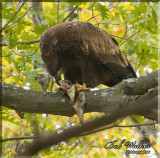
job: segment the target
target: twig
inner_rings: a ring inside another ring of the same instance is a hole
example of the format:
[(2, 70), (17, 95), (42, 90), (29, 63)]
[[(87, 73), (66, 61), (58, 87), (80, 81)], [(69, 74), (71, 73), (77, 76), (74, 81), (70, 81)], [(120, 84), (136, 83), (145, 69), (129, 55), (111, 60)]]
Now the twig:
[(21, 56), (26, 57), (24, 56), (29, 57), (36, 53), (40, 46), (39, 44), (38, 48), (30, 55), (23, 55), (17, 54), (7, 43), (7, 46), (10, 47), (8, 48), (12, 50), (12, 53), (10, 55), (6, 56), (0, 56), (3, 57), (8, 57), (12, 55), (13, 53), (19, 56)]
[(160, 49), (160, 48), (151, 46), (146, 45), (149, 47), (156, 49)]
[(19, 8), (11, 18), (4, 26), (1, 30), (0, 28), (0, 32), (1, 31), (6, 28), (7, 28), (9, 24), (17, 14), (21, 9), (23, 7), (24, 3), (23, 1), (21, 5)]
[(63, 22), (65, 22), (74, 12), (78, 7), (78, 5), (76, 5), (76, 6), (68, 15), (68, 16), (63, 19)]
[(86, 150), (86, 149), (82, 143), (79, 137), (77, 137), (77, 138), (83, 149), (85, 149), (85, 152), (88, 157), (89, 158), (90, 158), (90, 157), (87, 151)]
[[(35, 39), (37, 40), (25, 41), (18, 41), (15, 43), (20, 44), (27, 44), (30, 45), (28, 44), (39, 43), (40, 41), (40, 39)], [(5, 43), (0, 43), (1, 48), (3, 46), (9, 46)]]
[[(123, 22), (125, 23), (111, 23), (107, 22), (97, 23), (99, 24), (107, 24), (116, 25), (120, 25), (126, 23), (128, 21)], [(95, 23), (96, 26), (98, 24), (96, 23)]]
[(79, 9), (77, 7), (77, 21), (79, 21)]
[(119, 46), (119, 47), (125, 43), (127, 40), (131, 38), (136, 34), (140, 32), (140, 30), (138, 31), (132, 35), (128, 38), (126, 40), (126, 41), (125, 41), (120, 45)]
[[(93, 16), (86, 21), (88, 22), (92, 19), (100, 15), (101, 14), (96, 14), (98, 15)], [(119, 4), (115, 4), (117, 5), (112, 6), (109, 8), (106, 9), (110, 10), (112, 8), (117, 6)], [(119, 3), (120, 3), (120, 2), (119, 1)], [(92, 15), (93, 15), (93, 14), (92, 13)]]
[(59, 0), (58, 0), (57, 5), (57, 20), (59, 23)]
[(3, 83), (5, 79), (8, 78), (12, 75), (13, 71), (14, 70), (10, 70), (10, 72), (3, 78), (2, 79)]
[(23, 137), (14, 137), (10, 138), (0, 139), (0, 142), (10, 141), (14, 140), (18, 140), (31, 139), (35, 139), (37, 137), (31, 136), (27, 136)]
[(68, 155), (70, 155), (73, 150), (78, 146), (80, 142), (78, 141), (76, 142), (75, 142), (74, 146), (69, 150)]
[(88, 19), (87, 22), (88, 22), (92, 19), (100, 15), (101, 14), (99, 14), (95, 15), (95, 16)]
[(25, 13), (23, 16), (18, 19), (13, 23), (8, 26), (9, 27), (10, 27), (16, 23), (20, 20), (27, 14), (29, 10), (33, 8), (38, 2), (36, 2), (33, 6), (29, 7), (29, 8)]
[(144, 58), (142, 56), (141, 59), (140, 58), (139, 63), (136, 68), (135, 71), (136, 72), (141, 64), (141, 60)]
[(110, 34), (111, 36), (119, 38), (126, 40), (126, 38), (124, 37), (122, 37)]
[(110, 5), (107, 9), (109, 10), (114, 7), (114, 8), (118, 6), (117, 5), (121, 4), (120, 3), (119, 1), (118, 4), (112, 6), (112, 4), (110, 8)]
[[(20, 44), (27, 44), (27, 45), (35, 43), (39, 43), (40, 41), (40, 39), (35, 39), (37, 40), (25, 41), (18, 41), (15, 43)], [(0, 46), (7, 46), (7, 44), (5, 43), (0, 43)]]
[(136, 40), (140, 32), (140, 30), (137, 35), (134, 40)]
[(99, 23), (94, 15), (94, 11), (92, 6), (92, 17), (94, 17), (94, 19), (95, 19), (97, 24), (98, 24), (98, 28), (99, 26), (99, 25), (98, 22)]
[(126, 29), (124, 34), (123, 37), (118, 44), (121, 43), (125, 36), (128, 30), (127, 26), (126, 25)]

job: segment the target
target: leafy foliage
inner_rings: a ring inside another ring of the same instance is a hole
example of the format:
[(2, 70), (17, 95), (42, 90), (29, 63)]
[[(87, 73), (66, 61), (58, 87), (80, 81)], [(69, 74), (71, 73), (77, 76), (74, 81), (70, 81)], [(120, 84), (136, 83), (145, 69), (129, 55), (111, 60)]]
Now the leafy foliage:
[[(35, 26), (33, 15), (37, 16), (43, 13), (33, 9), (33, 4), (27, 1), (22, 8), (9, 24), (10, 27), (3, 29), (2, 35), (3, 41), (8, 46), (3, 46), (2, 51), (3, 60), (2, 58), (3, 69), (2, 78), (3, 82), (13, 84), (27, 89), (31, 89), (37, 91), (43, 91), (37, 79), (43, 75), (47, 77), (48, 73), (44, 70), (39, 47), (39, 43), (25, 44), (19, 44), (23, 41), (32, 41), (40, 38), (40, 35), (48, 28), (62, 22), (65, 17), (69, 14), (69, 6), (79, 5), (78, 13), (79, 21), (88, 21), (104, 29), (116, 39), (122, 52), (126, 55), (136, 71), (138, 76), (147, 74), (158, 69), (158, 50), (157, 46), (158, 40), (158, 4), (149, 2), (117, 2), (111, 3), (105, 2), (101, 3), (95, 2), (70, 2), (72, 3), (62, 2), (58, 3), (54, 2), (43, 2), (42, 5), (44, 20), (37, 19), (38, 26)], [(42, 157), (76, 157), (77, 154), (80, 157), (101, 157), (125, 157), (125, 149), (117, 150), (115, 149), (107, 150), (103, 147), (107, 142), (115, 139), (119, 142), (125, 137), (129, 140), (136, 138), (137, 140), (143, 137), (143, 134), (133, 128), (124, 128), (120, 127), (105, 130), (101, 132), (78, 138), (74, 138), (69, 141), (61, 143), (39, 152), (37, 156)], [(35, 125), (37, 125), (40, 132), (44, 134), (49, 134), (58, 130), (62, 127), (68, 128), (78, 123), (77, 116), (69, 117), (41, 114), (25, 114), (25, 119), (20, 119), (18, 115), (12, 110), (2, 107), (3, 125), (3, 139), (10, 137), (31, 136), (35, 135)], [(2, 2), (2, 18), (3, 26), (9, 21), (21, 5), (21, 2)], [(3, 153), (4, 157), (13, 157), (16, 153), (17, 146), (19, 142), (23, 144), (23, 141), (11, 141), (3, 143)], [(126, 119), (119, 124), (123, 126), (131, 124), (138, 123), (143, 123), (145, 119), (139, 116), (136, 116)], [(97, 117), (103, 115), (99, 113), (90, 113), (84, 115), (86, 121)], [(150, 140), (157, 142), (154, 135), (150, 132)], [(51, 83), (50, 82), (46, 91), (50, 91)], [(157, 152), (157, 145), (154, 145), (154, 151)], [(56, 91), (56, 84), (54, 84), (53, 91)], [(77, 16), (73, 20), (77, 21)], [(99, 86), (99, 88), (104, 88), (104, 86)]]

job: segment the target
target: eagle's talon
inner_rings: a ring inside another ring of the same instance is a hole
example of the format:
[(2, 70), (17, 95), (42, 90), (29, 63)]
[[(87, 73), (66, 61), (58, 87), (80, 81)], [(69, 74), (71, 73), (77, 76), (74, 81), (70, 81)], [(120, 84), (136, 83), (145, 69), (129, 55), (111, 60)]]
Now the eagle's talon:
[[(80, 83), (86, 83), (90, 88), (94, 88), (100, 84), (104, 84), (110, 87), (114, 86), (120, 82), (124, 79), (131, 78), (137, 78), (136, 74), (131, 65), (127, 59), (119, 49), (118, 44), (115, 39), (111, 37), (108, 33), (98, 27), (87, 22), (65, 22), (52, 27), (47, 30), (41, 35), (40, 46), (42, 58), (50, 74), (55, 77), (56, 82), (61, 78), (61, 74), (64, 74), (64, 79), (68, 79), (69, 81), (62, 80), (58, 82), (61, 87), (61, 90), (66, 94), (67, 94), (73, 103), (72, 105), (78, 107), (78, 108), (84, 106), (84, 101), (80, 102), (81, 98), (78, 97), (81, 92), (88, 91), (88, 89), (85, 84), (82, 86), (75, 84), (73, 85), (70, 81), (74, 83), (78, 82)], [(77, 115), (78, 115), (81, 122), (82, 122), (81, 110), (76, 108)], [(83, 104), (81, 105), (76, 105), (76, 103)]]
[(76, 88), (78, 92), (87, 91), (91, 89), (87, 88), (86, 84), (84, 82), (83, 85), (81, 85), (77, 83), (76, 84)]

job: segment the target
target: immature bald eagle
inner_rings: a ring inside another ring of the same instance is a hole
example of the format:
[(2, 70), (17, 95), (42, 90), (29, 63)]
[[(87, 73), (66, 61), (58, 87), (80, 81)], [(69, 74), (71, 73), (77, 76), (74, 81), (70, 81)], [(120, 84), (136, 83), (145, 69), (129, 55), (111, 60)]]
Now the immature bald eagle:
[(66, 22), (54, 26), (50, 28), (42, 34), (40, 44), (42, 58), (50, 75), (54, 76), (56, 80), (59, 80), (62, 72), (64, 75), (64, 79), (72, 82), (73, 83), (77, 83), (81, 84), (85, 83), (89, 87), (95, 87), (100, 84), (104, 84), (111, 87), (115, 85), (125, 79), (132, 77), (137, 77), (130, 63), (119, 49), (116, 40), (112, 38), (109, 34), (102, 29), (96, 26), (86, 22)]

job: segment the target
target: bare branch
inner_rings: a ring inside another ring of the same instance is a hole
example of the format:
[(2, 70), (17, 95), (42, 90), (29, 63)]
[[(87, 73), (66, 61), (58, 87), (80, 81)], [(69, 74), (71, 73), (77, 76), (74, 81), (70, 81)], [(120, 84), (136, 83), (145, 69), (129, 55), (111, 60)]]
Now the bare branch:
[(76, 5), (74, 9), (68, 14), (68, 16), (63, 19), (63, 22), (65, 22), (74, 12), (78, 7), (78, 5)]

